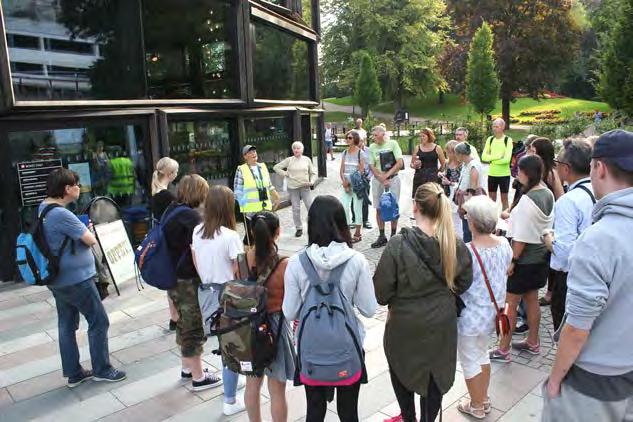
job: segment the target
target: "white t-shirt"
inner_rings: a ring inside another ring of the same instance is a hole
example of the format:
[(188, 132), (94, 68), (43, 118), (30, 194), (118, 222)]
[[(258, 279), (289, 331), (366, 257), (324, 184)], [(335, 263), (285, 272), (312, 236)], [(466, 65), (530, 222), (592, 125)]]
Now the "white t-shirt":
[(237, 258), (238, 254), (243, 253), (243, 245), (242, 240), (237, 232), (222, 226), (219, 234), (216, 233), (212, 239), (203, 239), (201, 230), (203, 225), (199, 224), (194, 230), (192, 240), (192, 248), (195, 254), (197, 268), (200, 277), (203, 284), (222, 284), (234, 279), (233, 266), (233, 261)]

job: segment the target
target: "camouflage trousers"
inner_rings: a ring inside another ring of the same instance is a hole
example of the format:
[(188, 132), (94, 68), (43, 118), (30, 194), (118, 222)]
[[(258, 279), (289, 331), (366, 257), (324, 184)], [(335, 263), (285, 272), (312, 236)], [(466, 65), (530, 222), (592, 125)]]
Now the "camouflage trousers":
[(168, 295), (173, 302), (179, 315), (179, 319), (176, 325), (176, 342), (180, 346), (182, 357), (187, 358), (195, 357), (201, 355), (203, 351), (203, 345), (206, 341), (202, 324), (202, 318), (198, 301), (198, 287), (200, 283), (197, 279), (179, 279), (176, 286), (168, 291)]

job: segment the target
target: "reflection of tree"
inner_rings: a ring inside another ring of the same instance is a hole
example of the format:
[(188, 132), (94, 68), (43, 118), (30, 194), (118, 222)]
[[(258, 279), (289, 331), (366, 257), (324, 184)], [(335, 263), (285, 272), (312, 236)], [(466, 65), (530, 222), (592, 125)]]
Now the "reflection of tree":
[(256, 42), (254, 58), (254, 73), (256, 94), (257, 98), (280, 99), (309, 99), (308, 47), (307, 42), (298, 39), (291, 35), (260, 23), (255, 23)]
[(116, 1), (98, 0), (58, 0), (60, 9), (60, 23), (66, 26), (73, 37), (95, 38), (100, 46), (101, 58), (95, 62), (89, 71), (92, 87), (93, 96), (98, 99), (122, 99), (139, 98), (144, 95), (144, 82), (139, 14), (139, 3), (135, 0), (120, 0)]

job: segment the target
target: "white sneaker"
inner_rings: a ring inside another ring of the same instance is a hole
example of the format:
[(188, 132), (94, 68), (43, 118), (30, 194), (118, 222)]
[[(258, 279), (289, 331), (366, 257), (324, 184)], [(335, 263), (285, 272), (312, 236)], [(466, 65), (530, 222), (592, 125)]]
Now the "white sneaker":
[(245, 410), (245, 405), (242, 397), (237, 396), (234, 403), (230, 404), (225, 402), (223, 405), (223, 414), (227, 416), (231, 416)]

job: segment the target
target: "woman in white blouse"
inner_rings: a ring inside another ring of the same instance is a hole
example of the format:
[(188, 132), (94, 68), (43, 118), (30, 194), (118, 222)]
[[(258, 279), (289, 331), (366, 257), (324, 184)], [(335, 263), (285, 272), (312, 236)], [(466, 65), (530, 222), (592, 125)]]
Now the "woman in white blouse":
[(479, 419), (484, 418), (491, 408), (488, 392), (491, 371), (488, 347), (489, 337), (495, 330), (495, 321), (496, 311), (486, 285), (482, 269), (476, 254), (480, 257), (496, 301), (500, 309), (505, 305), (507, 272), (512, 260), (512, 250), (507, 240), (494, 234), (499, 215), (496, 204), (486, 196), (475, 196), (463, 205), (470, 230), (472, 234), (472, 242), (467, 245), (472, 256), (473, 268), (473, 284), (461, 297), (466, 306), (458, 320), (458, 354), (462, 367), (470, 398), (459, 403), (458, 410)]

